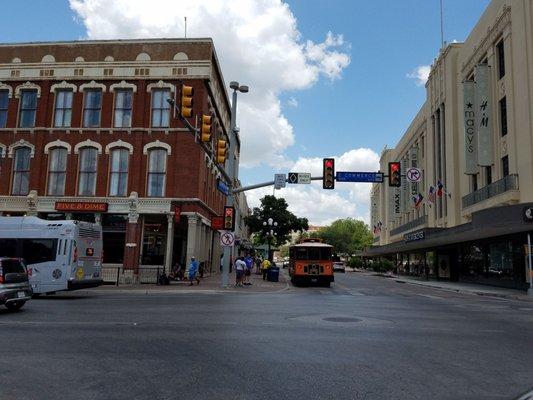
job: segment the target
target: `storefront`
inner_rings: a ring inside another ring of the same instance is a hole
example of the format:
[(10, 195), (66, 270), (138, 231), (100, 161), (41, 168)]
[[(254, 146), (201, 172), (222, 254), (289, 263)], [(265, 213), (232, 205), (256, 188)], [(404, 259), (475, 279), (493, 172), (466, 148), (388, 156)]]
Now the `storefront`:
[(424, 228), (404, 235), (404, 240), (383, 246), (370, 247), (363, 255), (370, 257), (383, 256), (395, 256), (398, 274), (431, 278), (443, 280), (460, 281), (526, 290), (529, 286), (526, 272), (527, 268), (528, 235), (533, 236), (533, 218), (528, 217), (533, 209), (533, 204), (506, 206), (483, 210), (473, 214), (472, 222), (449, 228)]

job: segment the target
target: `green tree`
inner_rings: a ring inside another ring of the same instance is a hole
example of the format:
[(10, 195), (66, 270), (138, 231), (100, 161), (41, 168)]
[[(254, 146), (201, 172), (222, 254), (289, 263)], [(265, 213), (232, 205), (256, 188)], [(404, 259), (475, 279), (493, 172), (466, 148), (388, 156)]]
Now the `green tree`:
[(288, 241), (292, 231), (304, 231), (308, 229), (308, 220), (305, 218), (299, 218), (288, 210), (288, 204), (284, 198), (277, 198), (271, 195), (267, 195), (261, 199), (261, 206), (253, 209), (251, 215), (245, 218), (245, 223), (249, 228), (250, 232), (255, 234), (256, 240), (266, 244), (268, 240), (267, 234), (270, 230), (270, 227), (266, 227), (262, 224), (272, 218), (278, 225), (273, 229), (276, 234), (271, 240), (271, 244), (274, 246), (282, 245)]
[(364, 222), (350, 218), (335, 220), (331, 225), (321, 228), (318, 232), (318, 236), (325, 242), (333, 246), (337, 254), (350, 255), (355, 253), (370, 245), (372, 242), (372, 235), (369, 228)]

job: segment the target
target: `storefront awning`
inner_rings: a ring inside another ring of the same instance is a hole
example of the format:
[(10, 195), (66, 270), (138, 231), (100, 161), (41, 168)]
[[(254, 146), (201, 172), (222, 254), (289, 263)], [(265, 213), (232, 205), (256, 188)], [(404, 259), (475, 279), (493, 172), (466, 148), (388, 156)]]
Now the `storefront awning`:
[(533, 231), (533, 221), (526, 216), (526, 210), (533, 208), (533, 203), (524, 203), (515, 205), (490, 208), (472, 214), (473, 221), (450, 228), (424, 228), (404, 235), (404, 240), (382, 246), (370, 247), (363, 252), (363, 256), (380, 256), (420, 250), (427, 250), (454, 244), (530, 231)]

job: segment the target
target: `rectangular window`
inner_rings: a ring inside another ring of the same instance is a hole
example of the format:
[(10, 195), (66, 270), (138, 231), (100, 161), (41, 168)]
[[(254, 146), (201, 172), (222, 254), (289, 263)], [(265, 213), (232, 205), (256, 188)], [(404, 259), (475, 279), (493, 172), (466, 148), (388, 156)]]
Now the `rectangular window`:
[(505, 75), (505, 62), (504, 45), (504, 41), (502, 40), (496, 45), (497, 49), (498, 69), (498, 73), (499, 79), (503, 78)]
[(162, 149), (154, 149), (149, 152), (148, 184), (148, 196), (153, 197), (163, 197), (165, 192), (166, 159), (167, 155), (166, 150)]
[(51, 149), (49, 154), (50, 160), (49, 165), (48, 188), (48, 195), (53, 195), (60, 196), (64, 195), (65, 188), (67, 161), (67, 149), (62, 147)]
[(110, 196), (127, 196), (128, 165), (129, 159), (129, 149), (117, 149), (112, 151), (111, 158), (110, 185)]
[(477, 174), (473, 174), (475, 175), (471, 175), (471, 180), (472, 192), (474, 192), (478, 190), (477, 178)]
[(503, 177), (508, 176), (509, 174), (509, 163), (508, 156), (504, 156), (502, 159), (502, 171)]
[(170, 105), (167, 100), (170, 99), (170, 89), (156, 89), (152, 91), (152, 127), (169, 127)]
[(85, 90), (84, 110), (84, 114), (83, 127), (100, 127), (101, 98), (102, 94), (101, 90)]
[(485, 168), (485, 183), (486, 185), (490, 185), (492, 182), (492, 167), (490, 166), (486, 167)]
[(97, 149), (92, 147), (86, 147), (80, 151), (79, 174), (79, 181), (78, 194), (82, 196), (93, 196), (95, 195), (97, 168)]
[(29, 183), (30, 165), (31, 149), (27, 147), (18, 147), (15, 151), (13, 174), (13, 180), (12, 195), (27, 195), (29, 192)]
[(57, 90), (56, 94), (54, 125), (56, 127), (71, 127), (72, 105), (73, 94), (72, 90)]
[(508, 130), (507, 119), (507, 112), (506, 97), (504, 97), (499, 101), (500, 115), (500, 126), (501, 134), (502, 138), (503, 136), (507, 135)]
[(58, 239), (21, 239), (22, 245), (22, 255), (25, 260), (27, 264), (35, 264), (39, 263), (55, 261), (57, 249)]
[(7, 117), (9, 101), (9, 92), (6, 90), (1, 90), (0, 93), (0, 128), (2, 128), (6, 127), (7, 121)]
[(115, 93), (114, 125), (116, 127), (131, 127), (132, 109), (132, 102), (133, 90), (116, 90)]
[(19, 127), (24, 128), (32, 128), (35, 126), (35, 122), (37, 103), (37, 90), (21, 90), (20, 108), (19, 123)]

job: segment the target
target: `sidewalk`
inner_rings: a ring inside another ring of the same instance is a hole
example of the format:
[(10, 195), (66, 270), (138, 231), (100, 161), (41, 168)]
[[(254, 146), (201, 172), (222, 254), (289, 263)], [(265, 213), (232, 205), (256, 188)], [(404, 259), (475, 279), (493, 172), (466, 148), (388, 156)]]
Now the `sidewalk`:
[(280, 270), (279, 282), (262, 281), (262, 276), (252, 272), (251, 279), (252, 285), (235, 287), (235, 270), (229, 276), (230, 287), (226, 288), (222, 288), (221, 283), (221, 274), (219, 273), (204, 276), (199, 285), (194, 280), (194, 285), (190, 286), (189, 281), (171, 281), (169, 285), (161, 286), (154, 284), (142, 284), (122, 285), (118, 286), (112, 285), (104, 285), (97, 288), (85, 289), (77, 292), (94, 293), (125, 293), (146, 294), (179, 293), (192, 293), (196, 292), (201, 293), (222, 293), (231, 292), (254, 293), (271, 293), (280, 292), (288, 289), (289, 285), (284, 275)]
[(533, 302), (533, 296), (528, 296), (526, 292), (519, 290), (494, 287), (484, 285), (467, 283), (430, 280), (426, 280), (405, 276), (389, 274), (382, 274), (361, 270), (354, 270), (353, 272), (363, 273), (369, 275), (392, 279), (396, 282), (432, 288), (434, 289), (454, 292), (466, 294), (496, 297), (517, 300)]

